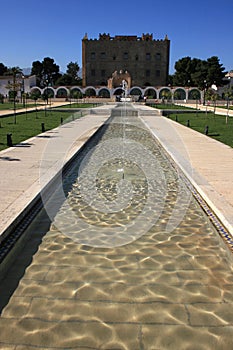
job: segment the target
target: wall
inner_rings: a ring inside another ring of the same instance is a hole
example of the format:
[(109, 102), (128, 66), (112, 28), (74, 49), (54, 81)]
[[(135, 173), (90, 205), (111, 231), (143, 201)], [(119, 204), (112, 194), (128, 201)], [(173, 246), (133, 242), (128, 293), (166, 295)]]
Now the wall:
[(100, 35), (99, 40), (95, 39), (88, 39), (86, 35), (82, 41), (82, 54), (83, 86), (91, 85), (96, 86), (104, 85), (107, 86), (107, 81), (115, 71), (128, 71), (132, 79), (132, 86), (155, 86), (166, 85), (168, 76), (169, 66), (169, 58), (170, 42), (167, 37), (163, 40), (153, 40), (152, 35), (142, 35), (142, 37), (130, 36), (121, 36), (111, 37), (108, 35)]

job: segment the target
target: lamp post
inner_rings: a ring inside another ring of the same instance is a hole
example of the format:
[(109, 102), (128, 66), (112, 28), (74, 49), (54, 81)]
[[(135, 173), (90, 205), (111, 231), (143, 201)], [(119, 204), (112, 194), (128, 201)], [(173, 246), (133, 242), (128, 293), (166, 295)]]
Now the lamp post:
[(13, 101), (14, 117), (14, 124), (16, 124), (16, 96), (17, 92), (16, 87), (16, 72), (17, 71), (13, 70)]
[(189, 100), (189, 92), (190, 84), (190, 80), (188, 80), (187, 83), (188, 88), (187, 95), (187, 104)]
[(204, 92), (203, 101), (203, 105), (207, 104), (206, 103), (206, 94), (207, 86), (207, 82), (208, 81), (204, 80)]
[(24, 81), (25, 77), (26, 76), (22, 75), (22, 84), (21, 99), (22, 101), (20, 102), (23, 102), (23, 106), (25, 109), (25, 82)]
[(229, 75), (228, 78), (228, 82), (227, 86), (228, 84), (227, 95), (227, 107), (226, 120), (226, 124), (228, 123), (229, 111), (229, 101), (230, 87), (230, 81), (231, 77)]
[(216, 82), (213, 82), (215, 83), (211, 85), (211, 87), (213, 91), (213, 95), (212, 97), (214, 105), (214, 116), (215, 118), (216, 107), (217, 95), (217, 91), (218, 89), (216, 85)]
[(46, 88), (44, 93), (45, 105), (45, 116), (46, 118), (47, 114), (46, 104), (48, 104), (48, 79), (46, 79), (45, 82)]

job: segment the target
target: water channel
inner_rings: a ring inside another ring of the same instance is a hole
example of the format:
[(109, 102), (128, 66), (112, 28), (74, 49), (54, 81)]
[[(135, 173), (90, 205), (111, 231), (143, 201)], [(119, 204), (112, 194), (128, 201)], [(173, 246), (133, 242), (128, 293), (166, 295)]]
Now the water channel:
[(109, 121), (92, 139), (77, 157), (64, 176), (63, 182), (27, 230), (28, 240), (3, 282), (4, 288), (12, 291), (10, 295), (0, 290), (5, 303), (0, 320), (0, 348), (24, 349), (128, 349), (132, 350), (185, 349), (230, 349), (233, 345), (233, 327), (230, 309), (233, 301), (232, 259), (231, 254), (215, 228), (198, 204), (183, 180), (183, 176), (139, 118), (135, 109), (123, 105), (114, 109)]

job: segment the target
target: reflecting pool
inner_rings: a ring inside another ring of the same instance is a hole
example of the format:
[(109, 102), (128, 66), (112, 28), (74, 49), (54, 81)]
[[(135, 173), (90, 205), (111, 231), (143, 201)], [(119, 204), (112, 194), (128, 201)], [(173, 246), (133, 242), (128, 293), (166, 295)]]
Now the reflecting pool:
[[(0, 291), (5, 304), (0, 320), (1, 337), (0, 344), (1, 348), (34, 349), (128, 349), (132, 350), (185, 349), (233, 349), (233, 319), (232, 315), (233, 293), (232, 259), (227, 247), (188, 189), (182, 175), (141, 121), (133, 107), (122, 106), (113, 110), (109, 123), (91, 140), (66, 173), (62, 183), (28, 229), (28, 240), (2, 284)], [(59, 209), (54, 214), (54, 206)]]

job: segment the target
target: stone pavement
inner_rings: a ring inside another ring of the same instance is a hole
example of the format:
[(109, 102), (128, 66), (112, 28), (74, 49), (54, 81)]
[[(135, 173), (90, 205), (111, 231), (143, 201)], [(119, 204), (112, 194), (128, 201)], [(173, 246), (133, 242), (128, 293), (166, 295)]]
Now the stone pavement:
[[(233, 237), (233, 149), (209, 137), (184, 126), (167, 118), (156, 118), (147, 115), (142, 117), (145, 123), (159, 140), (171, 156), (181, 168), (185, 174), (203, 198), (220, 219)], [(145, 110), (148, 108), (144, 106), (143, 109)]]
[[(14, 221), (18, 217), (19, 213), (23, 212), (34, 198), (38, 195), (43, 188), (63, 166), (82, 146), (87, 140), (106, 120), (109, 116), (110, 110), (105, 107), (99, 107), (100, 114), (93, 115), (89, 114), (82, 118), (63, 125), (57, 128), (46, 132), (22, 142), (14, 147), (9, 148), (0, 152), (0, 234), (1, 240), (5, 231)], [(48, 154), (48, 145), (51, 147)]]
[[(31, 103), (27, 105), (27, 109), (25, 108), (16, 109), (15, 113), (18, 114), (23, 112), (26, 111), (28, 112), (33, 111), (36, 109), (39, 110), (44, 110), (46, 106), (46, 109), (57, 107), (65, 105), (69, 105), (71, 103), (69, 102), (60, 102), (52, 101), (51, 103), (47, 104), (43, 104), (39, 103), (36, 108), (35, 107), (34, 102), (33, 104)], [(14, 113), (14, 111), (12, 110), (0, 110), (0, 117), (3, 117), (9, 115), (13, 115)]]
[(214, 108), (215, 110), (215, 114), (221, 115), (227, 117), (225, 116), (233, 117), (233, 110), (231, 109), (227, 110), (226, 108), (217, 107), (215, 108), (211, 105), (206, 104), (208, 105), (198, 104), (199, 105), (188, 103), (189, 102), (185, 103), (177, 103), (177, 105), (184, 106), (184, 107), (188, 107), (196, 109), (197, 108), (202, 111), (205, 112), (214, 112)]

